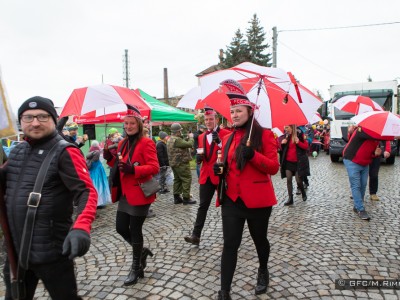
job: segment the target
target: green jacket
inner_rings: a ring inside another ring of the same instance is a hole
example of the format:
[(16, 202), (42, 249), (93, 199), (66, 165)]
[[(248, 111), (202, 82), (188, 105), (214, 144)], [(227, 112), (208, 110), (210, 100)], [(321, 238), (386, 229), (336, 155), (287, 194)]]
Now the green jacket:
[(192, 157), (191, 158), (190, 150), (193, 146), (194, 141), (192, 137), (187, 141), (178, 136), (170, 136), (170, 137), (167, 142), (167, 149), (169, 160), (170, 166), (172, 167), (177, 166), (181, 164), (187, 164), (191, 161)]

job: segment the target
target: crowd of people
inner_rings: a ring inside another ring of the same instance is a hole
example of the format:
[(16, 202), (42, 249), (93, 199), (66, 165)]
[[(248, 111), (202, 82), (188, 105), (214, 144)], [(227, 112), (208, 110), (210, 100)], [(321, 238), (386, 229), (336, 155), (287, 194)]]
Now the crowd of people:
[[(32, 299), (40, 279), (53, 299), (79, 299), (73, 261), (75, 257), (85, 255), (89, 249), (91, 225), (96, 216), (96, 209), (103, 208), (113, 202), (117, 205), (115, 228), (131, 249), (132, 264), (124, 285), (131, 286), (144, 276), (148, 257), (154, 256), (152, 250), (144, 245), (143, 227), (158, 193), (163, 194), (171, 193), (171, 203), (189, 205), (197, 204), (191, 192), (192, 178), (190, 163), (195, 158), (199, 188), (199, 203), (193, 229), (189, 235), (182, 237), (188, 244), (199, 245), (210, 205), (216, 193), (216, 206), (221, 208), (223, 240), (221, 259), (220, 289), (216, 299), (231, 299), (230, 293), (237, 262), (238, 253), (246, 223), (255, 246), (258, 259), (258, 269), (254, 292), (257, 296), (266, 292), (269, 284), (268, 262), (270, 253), (268, 226), (273, 207), (277, 202), (271, 178), (280, 171), (281, 177), (286, 179), (288, 200), (283, 205), (291, 207), (294, 203), (294, 176), (298, 193), (307, 202), (308, 177), (310, 173), (309, 152), (320, 151), (312, 148), (319, 130), (311, 126), (301, 127), (291, 124), (284, 127), (284, 134), (277, 138), (271, 130), (262, 128), (254, 116), (255, 107), (240, 84), (232, 79), (221, 82), (229, 99), (232, 124), (222, 125), (217, 112), (209, 107), (204, 107), (204, 124), (199, 124), (197, 131), (184, 137), (182, 124), (174, 123), (170, 126), (171, 135), (161, 130), (156, 144), (150, 137), (151, 132), (137, 107), (129, 105), (123, 121), (123, 134), (115, 128), (110, 128), (102, 150), (98, 141), (92, 140), (86, 157), (80, 149), (88, 140), (88, 135), (78, 136), (78, 126), (75, 122), (68, 123), (66, 118), (59, 120), (52, 101), (42, 97), (31, 97), (20, 106), (18, 117), (26, 142), (18, 144), (8, 157), (0, 151), (0, 182), (5, 194), (6, 215), (12, 219), (9, 228), (14, 243), (7, 246), (18, 256), (18, 273), (12, 274), (9, 255), (3, 271), (6, 287), (6, 299), (13, 299), (15, 291), (11, 278), (16, 275), (26, 299)], [(349, 128), (349, 141), (343, 153), (343, 161), (348, 173), (355, 213), (363, 220), (370, 220), (363, 202), (369, 173), (371, 200), (377, 200), (378, 174), (381, 155), (388, 156), (388, 143), (380, 143), (379, 138), (359, 127)], [(145, 190), (156, 176), (160, 186), (148, 194)], [(166, 182), (168, 174), (173, 174), (172, 192)], [(101, 159), (105, 161), (111, 170), (108, 179)], [(321, 128), (321, 134), (328, 131), (326, 126)]]

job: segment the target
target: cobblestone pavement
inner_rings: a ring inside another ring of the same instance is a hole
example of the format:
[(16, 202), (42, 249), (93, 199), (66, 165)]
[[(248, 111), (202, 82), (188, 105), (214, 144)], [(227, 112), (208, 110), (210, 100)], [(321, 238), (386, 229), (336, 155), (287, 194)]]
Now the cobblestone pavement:
[[(286, 198), (286, 182), (276, 175), (273, 179), (279, 203), (273, 210), (269, 230), (271, 253), (269, 265), (270, 283), (267, 294), (254, 296), (258, 263), (254, 245), (246, 228), (239, 253), (238, 262), (232, 286), (232, 299), (400, 299), (400, 290), (387, 289), (341, 290), (335, 289), (335, 279), (399, 279), (400, 270), (399, 181), (400, 159), (392, 166), (382, 165), (380, 172), (380, 186), (378, 194), (382, 201), (372, 202), (366, 197), (366, 207), (371, 216), (371, 221), (361, 221), (352, 211), (347, 173), (342, 163), (331, 163), (328, 156), (322, 153), (318, 158), (310, 158), (312, 176), (307, 201), (303, 202), (300, 196), (295, 196), (295, 204), (291, 207), (282, 206)], [(123, 282), (131, 265), (131, 251), (115, 230), (115, 204), (99, 211), (93, 226), (91, 249), (85, 257), (76, 259), (78, 281), (80, 293), (86, 299), (147, 299), (151, 300), (166, 299), (214, 299), (219, 288), (220, 258), (222, 247), (222, 236), (220, 210), (211, 206), (199, 247), (187, 244), (182, 237), (190, 233), (198, 205), (173, 205), (171, 194), (159, 196), (153, 208), (157, 216), (146, 220), (144, 227), (145, 245), (152, 249), (155, 257), (149, 258), (145, 276), (135, 286), (124, 287)], [(41, 284), (36, 293), (37, 299), (49, 299)], [(194, 179), (192, 194), (198, 199), (198, 185)], [(0, 296), (4, 296), (4, 283), (0, 282)]]

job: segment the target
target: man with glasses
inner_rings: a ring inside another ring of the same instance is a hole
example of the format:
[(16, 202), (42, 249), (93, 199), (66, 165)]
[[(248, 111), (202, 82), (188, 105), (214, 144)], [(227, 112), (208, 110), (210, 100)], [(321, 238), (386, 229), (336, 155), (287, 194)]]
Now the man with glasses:
[[(89, 250), (91, 224), (95, 217), (97, 202), (97, 193), (91, 181), (84, 157), (76, 146), (65, 142), (56, 130), (57, 114), (52, 101), (46, 98), (36, 96), (27, 100), (18, 109), (18, 117), (26, 140), (12, 149), (6, 163), (0, 167), (0, 183), (5, 191), (5, 201), (10, 230), (14, 246), (19, 262), (19, 276), (25, 283), (26, 299), (33, 299), (39, 279), (43, 282), (52, 299), (81, 299), (77, 294), (77, 286), (73, 259), (78, 256), (82, 256)], [(44, 178), (43, 186), (40, 190), (36, 188), (39, 171), (50, 152), (50, 163)], [(4, 279), (6, 287), (5, 299), (12, 299), (8, 257), (4, 267)], [(73, 203), (77, 203), (77, 216), (74, 223), (72, 218), (73, 210)], [(29, 223), (27, 216), (31, 217), (33, 212), (34, 222)], [(36, 211), (32, 211), (32, 207), (36, 207)]]

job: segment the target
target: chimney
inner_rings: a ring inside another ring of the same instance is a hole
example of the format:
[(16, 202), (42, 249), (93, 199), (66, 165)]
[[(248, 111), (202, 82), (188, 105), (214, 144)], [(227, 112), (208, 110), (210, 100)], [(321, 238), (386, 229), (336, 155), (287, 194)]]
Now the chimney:
[(224, 54), (223, 49), (220, 49), (219, 52), (219, 62), (222, 63), (224, 59)]
[(167, 68), (164, 68), (164, 100), (167, 104), (171, 104), (169, 103), (168, 86), (168, 77)]

